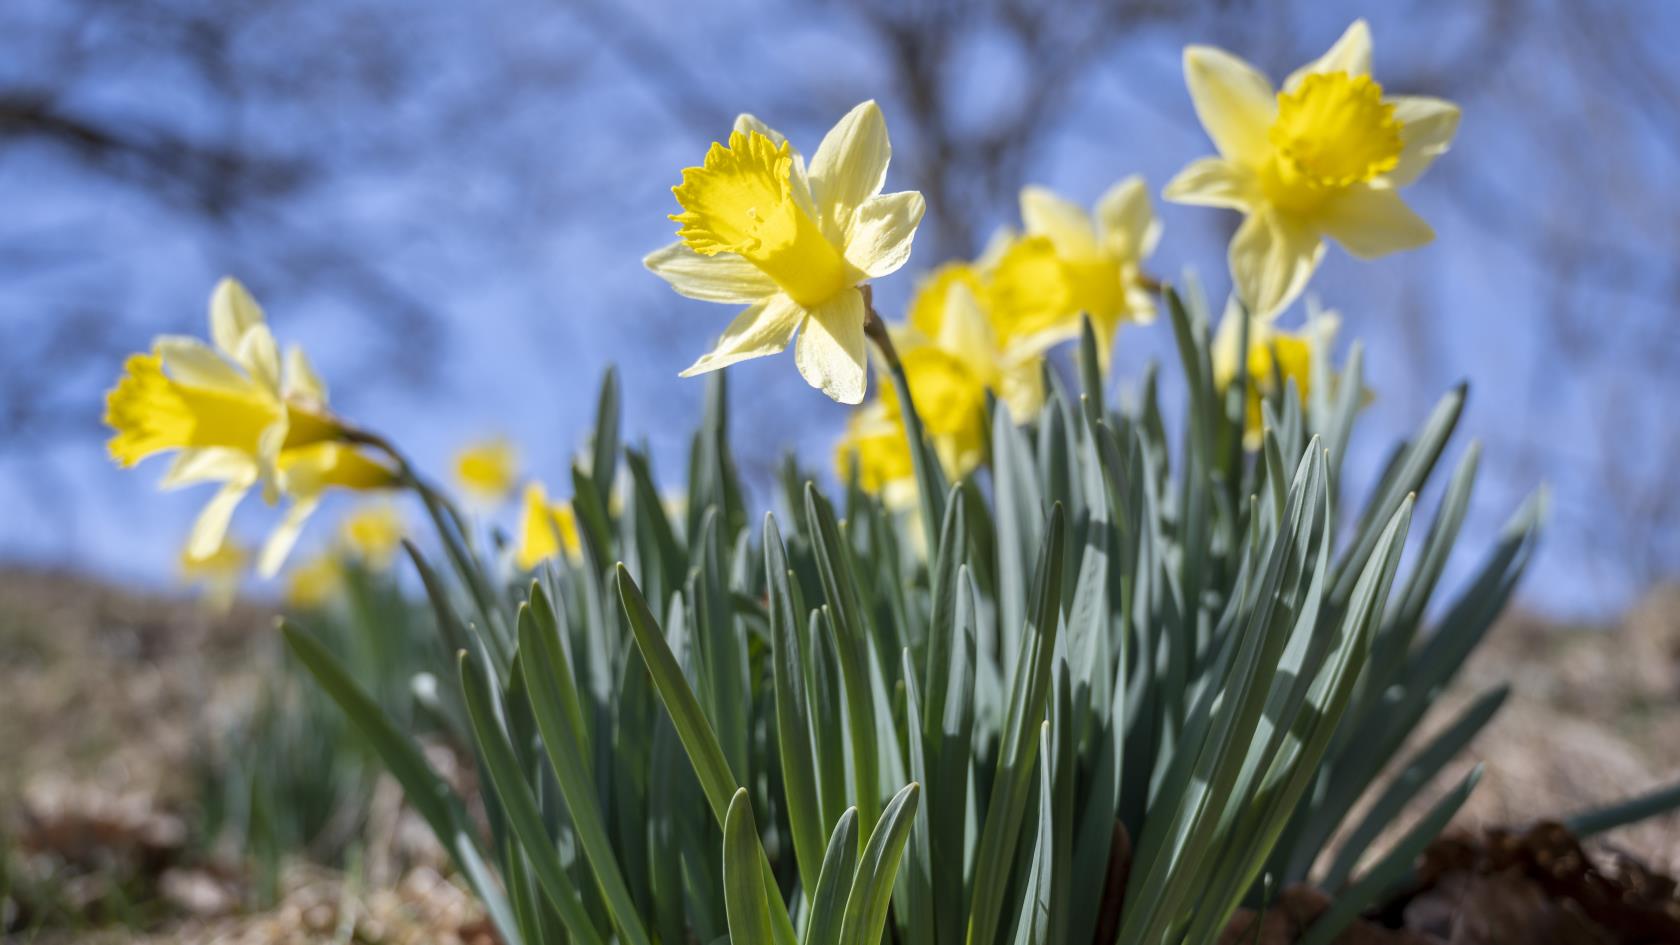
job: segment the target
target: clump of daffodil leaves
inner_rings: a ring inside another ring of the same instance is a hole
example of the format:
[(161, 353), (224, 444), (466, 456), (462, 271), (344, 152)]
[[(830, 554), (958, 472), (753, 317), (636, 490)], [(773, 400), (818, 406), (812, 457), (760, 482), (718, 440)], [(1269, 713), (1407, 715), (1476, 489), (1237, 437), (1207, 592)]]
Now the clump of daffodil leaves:
[[(1362, 506), (1350, 507), (1342, 462), (1366, 391), (1359, 345), (1333, 363), (1336, 315), (1314, 308), (1300, 329), (1277, 324), (1321, 260), (1326, 237), (1367, 258), (1425, 243), (1431, 233), (1397, 195), (1448, 147), (1458, 116), (1449, 102), (1389, 95), (1371, 74), (1370, 32), (1362, 21), (1278, 89), (1231, 54), (1196, 46), (1184, 54), (1191, 99), (1219, 155), (1191, 162), (1164, 196), (1243, 212), (1229, 255), (1233, 290), (1217, 329), (1199, 284), (1166, 285), (1146, 268), (1162, 232), (1142, 179), (1125, 177), (1088, 208), (1036, 186), (1020, 193), (1020, 226), (1000, 233), (976, 260), (946, 262), (923, 275), (901, 322), (878, 314), (869, 284), (904, 267), (924, 208), (919, 193), (884, 192), (891, 152), (883, 110), (869, 101), (845, 114), (807, 159), (786, 137), (747, 114), (675, 186), (677, 240), (645, 261), (681, 295), (740, 308), (712, 348), (682, 373), (710, 375), (680, 492), (662, 490), (651, 456), (620, 438), (621, 387), (608, 371), (591, 435), (558, 487), (522, 474), (510, 440), (480, 440), (455, 462), (468, 513), (384, 439), (328, 411), (324, 387), (297, 351), (282, 359), (254, 301), (229, 281), (212, 298), (211, 345), (166, 337), (132, 360), (109, 400), (112, 456), (125, 465), (164, 451), (177, 456), (164, 484), (222, 483), (187, 547), (189, 561), (219, 554), (234, 504), (253, 487), (291, 510), (262, 558), (272, 570), (320, 495), (331, 488), (412, 492), (433, 524), (436, 556), (407, 544), (447, 652), (412, 688), (420, 712), (391, 713), (307, 627), (314, 592), (283, 626), (293, 654), (385, 761), (508, 943), (816, 945), (934, 945), (1123, 945), (1215, 942), (1238, 907), (1263, 907), (1280, 888), (1310, 882), (1332, 897), (1302, 940), (1325, 944), (1405, 881), (1413, 859), (1457, 810), (1480, 775), (1474, 770), (1397, 827), (1398, 817), (1501, 706), (1503, 684), (1481, 693), (1408, 754), (1420, 722), (1506, 603), (1537, 541), (1545, 496), (1524, 502), (1458, 594), (1436, 600), (1475, 482), (1479, 447), (1460, 452), (1420, 541), (1407, 542), (1419, 495), (1443, 459), (1467, 392), (1452, 389), (1399, 448)], [(790, 457), (758, 519), (732, 454), (725, 366), (793, 347), (801, 376), (853, 411), (840, 447), (836, 497)], [(1169, 432), (1162, 372), (1151, 367), (1124, 410), (1105, 401), (1116, 338), (1157, 321), (1173, 334), (1182, 424)], [(481, 808), (433, 772), (418, 736), (453, 744), (480, 772)], [(368, 519), (345, 539), (383, 561), (393, 553), (401, 521)], [(1648, 801), (1576, 821), (1598, 830), (1660, 808)], [(1047, 354), (1069, 347), (1073, 380), (1047, 368)], [(513, 538), (485, 523), (511, 518)]]

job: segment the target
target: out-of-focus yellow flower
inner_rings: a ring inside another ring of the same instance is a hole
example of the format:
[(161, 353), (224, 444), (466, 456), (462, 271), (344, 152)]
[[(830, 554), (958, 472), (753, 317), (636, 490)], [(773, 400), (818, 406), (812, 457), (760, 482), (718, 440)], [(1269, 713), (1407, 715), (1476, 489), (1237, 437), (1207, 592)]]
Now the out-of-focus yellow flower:
[(340, 523), (340, 537), (344, 548), (373, 570), (385, 570), (390, 567), (406, 534), (406, 526), (401, 514), (393, 504), (383, 502), (365, 504), (346, 516)]
[(151, 353), (130, 356), (117, 386), (107, 394), (105, 420), (115, 433), (107, 445), (113, 458), (125, 468), (158, 453), (173, 452), (176, 456), (161, 485), (165, 490), (209, 481), (222, 484), (195, 522), (184, 553), (192, 559), (207, 559), (222, 547), (233, 512), (248, 491), (260, 483), (266, 500), (272, 503), (285, 496), (295, 500), (259, 557), (258, 569), (265, 577), (275, 574), (322, 490), (329, 487), (373, 488), (393, 483), (395, 473), (341, 441), (344, 430), (326, 409), (326, 390), (300, 348), (290, 348), (283, 358), (256, 302), (236, 280), (222, 279), (211, 296), (209, 322), (213, 347), (191, 337), (165, 336), (156, 339)]
[(332, 599), (342, 587), (344, 578), (343, 563), (336, 550), (329, 549), (289, 569), (285, 595), (288, 604), (296, 609), (309, 610), (321, 607)]
[(1251, 65), (1223, 51), (1199, 45), (1185, 49), (1184, 72), (1198, 116), (1220, 155), (1194, 161), (1166, 186), (1164, 197), (1175, 202), (1236, 209), (1247, 215), (1229, 247), (1229, 263), (1238, 294), (1251, 311), (1261, 318), (1272, 318), (1298, 296), (1322, 258), (1326, 236), (1360, 259), (1370, 259), (1430, 242), (1434, 231), (1399, 198), (1398, 190), (1416, 180), (1450, 144), (1461, 117), (1457, 105), (1435, 98), (1388, 95), (1370, 75), (1371, 37), (1367, 24), (1360, 19), (1320, 58), (1290, 75), (1279, 92)]
[(1089, 315), (1097, 334), (1099, 354), (1106, 371), (1115, 332), (1123, 321), (1147, 323), (1155, 317), (1155, 302), (1141, 266), (1158, 244), (1161, 229), (1140, 176), (1122, 179), (1099, 198), (1093, 214), (1041, 187), (1024, 188), (1020, 200), (1025, 233), (1002, 253), (993, 275), (994, 302), (1004, 339), (1039, 337), (1041, 346), (1078, 336), (1080, 314)]
[[(1304, 406), (1312, 392), (1312, 363), (1320, 353), (1327, 359), (1340, 323), (1339, 315), (1333, 311), (1315, 311), (1304, 328), (1296, 332), (1280, 331), (1271, 321), (1249, 315), (1247, 362), (1248, 379), (1244, 442), (1250, 450), (1260, 445), (1263, 429), (1262, 401), (1276, 394), (1283, 385), (1293, 383)], [(1222, 392), (1234, 381), (1241, 363), (1241, 314), (1237, 305), (1227, 307), (1216, 334), (1210, 351), (1215, 385)]]
[(194, 558), (183, 549), (178, 566), (182, 579), (201, 588), (203, 603), (214, 612), (225, 612), (230, 609), (237, 596), (240, 584), (249, 565), (252, 555), (248, 549), (230, 540), (226, 540), (210, 554)]
[(581, 556), (582, 550), (574, 511), (569, 501), (551, 502), (544, 487), (534, 481), (527, 484), (523, 492), (520, 541), (516, 553), (516, 562), (521, 569), (531, 570), (543, 561), (554, 557), (564, 551), (568, 558), (575, 560)]
[(499, 502), (511, 494), (516, 484), (518, 475), (518, 451), (512, 442), (501, 436), (469, 444), (457, 452), (454, 463), (455, 477), (461, 489), (471, 497), (487, 503)]
[(848, 482), (855, 473), (861, 488), (868, 493), (880, 496), (889, 508), (906, 509), (915, 505), (916, 495), (912, 460), (901, 415), (877, 398), (851, 415), (845, 433), (836, 447), (835, 459), (838, 476)]
[(881, 193), (891, 153), (885, 121), (875, 101), (855, 107), (823, 139), (808, 165), (785, 137), (751, 115), (740, 115), (726, 144), (714, 143), (700, 167), (687, 168), (673, 192), (684, 211), (670, 218), (680, 224), (678, 241), (647, 256), (644, 264), (682, 295), (708, 301), (749, 305), (726, 329), (714, 348), (681, 373), (690, 376), (783, 351), (798, 333), (795, 363), (808, 382), (841, 403), (860, 404), (866, 390), (865, 300), (858, 286), (893, 273), (905, 263), (925, 206), (919, 192)]
[[(990, 288), (977, 268), (961, 262), (941, 267), (922, 281), (909, 307), (910, 327), (897, 333), (896, 344), (907, 353), (931, 345), (955, 357), (982, 387), (991, 389), (1007, 406), (1014, 421), (1026, 422), (1036, 417), (1044, 401), (1041, 364), (1044, 350), (1066, 337), (1062, 333), (1009, 334), (983, 300), (990, 298)], [(918, 409), (925, 412), (934, 405), (923, 406), (911, 363), (905, 361)]]

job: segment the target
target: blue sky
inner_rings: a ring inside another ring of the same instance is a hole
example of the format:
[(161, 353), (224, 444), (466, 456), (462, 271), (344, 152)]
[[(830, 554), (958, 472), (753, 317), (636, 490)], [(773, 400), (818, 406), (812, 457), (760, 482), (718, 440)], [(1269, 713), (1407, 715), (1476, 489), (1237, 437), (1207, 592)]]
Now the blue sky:
[[(124, 350), (141, 350), (157, 331), (202, 332), (207, 292), (223, 272), (243, 277), (264, 303), (277, 334), (310, 350), (344, 412), (391, 435), (435, 471), (463, 441), (494, 432), (518, 441), (528, 473), (558, 484), (588, 425), (599, 372), (614, 362), (625, 375), (628, 435), (646, 441), (673, 483), (702, 387), (676, 377), (732, 315), (728, 308), (678, 298), (640, 267), (640, 256), (672, 237), (670, 185), (728, 127), (697, 128), (696, 105), (758, 113), (811, 151), (827, 124), (864, 97), (882, 100), (901, 161), (918, 147), (879, 44), (844, 6), (629, 4), (575, 19), (556, 4), (523, 2), (473, 9), (361, 0), (349, 5), (258, 5), (266, 19), (230, 34), (229, 61), (256, 74), (283, 68), (289, 42), (308, 48), (307, 70), (329, 89), (312, 97), (257, 88), (230, 109), (162, 47), (135, 61), (81, 67), (60, 91), (83, 112), (190, 131), (238, 124), (243, 139), (317, 164), (321, 182), (263, 212), (215, 227), (75, 165), (50, 147), (0, 150), (1, 237), (61, 251), (52, 267), (12, 264), (0, 293), (0, 341), (32, 338), (72, 306), (98, 313), (97, 356), (66, 359), (52, 395), (85, 409), (70, 432), (0, 450), (0, 557), (91, 568), (136, 581), (164, 581), (203, 492), (154, 493), (161, 462), (122, 472), (105, 460), (93, 420)], [(1377, 393), (1353, 452), (1355, 496), (1392, 441), (1411, 432), (1450, 383), (1469, 377), (1473, 394), (1454, 452), (1475, 436), (1487, 444), (1480, 492), (1455, 566), (1462, 576), (1527, 490), (1548, 481), (1561, 521), (1523, 592), (1536, 604), (1564, 613), (1607, 612), (1638, 592), (1612, 540), (1594, 544), (1595, 521), (1608, 516), (1604, 457), (1617, 454), (1641, 483), (1663, 474), (1676, 382), (1611, 350), (1587, 360), (1565, 336), (1540, 327), (1562, 292), (1606, 332), (1631, 323), (1677, 349), (1665, 287), (1559, 280), (1554, 261), (1534, 251), (1538, 234), (1587, 235), (1593, 247), (1660, 249), (1672, 206), (1639, 195), (1680, 192), (1671, 132), (1617, 93), (1616, 77), (1562, 64), (1558, 44), (1573, 42), (1569, 7), (1545, 3), (1492, 29), (1497, 55), (1465, 52), (1490, 32), (1469, 4), (1298, 4), (1285, 24), (1247, 7), (1230, 16), (1148, 25), (1115, 40), (1058, 103), (1056, 117), (1025, 153), (1024, 177), (1086, 204), (1123, 175), (1142, 173), (1156, 192), (1183, 163), (1210, 152), (1181, 83), (1178, 52), (1186, 42), (1216, 41), (1282, 75), (1296, 49), (1316, 56), (1357, 14), (1370, 17), (1376, 38), (1376, 77), (1421, 75), (1462, 96), (1466, 120), (1452, 152), (1406, 196), (1437, 229), (1437, 242), (1403, 257), (1362, 264), (1333, 249), (1311, 289), (1368, 347), (1368, 383)], [(788, 356), (731, 368), (742, 456), (759, 473), (786, 448), (825, 469), (846, 412), (803, 385)], [(979, 23), (951, 57), (954, 120), (982, 129), (1016, 106), (1027, 65), (1002, 32)], [(438, 316), (434, 344), (411, 343), (362, 299), (275, 264), (276, 248), (302, 234), (328, 249), (320, 271), (350, 257)], [(1150, 268), (1168, 276), (1193, 266), (1217, 296), (1226, 289), (1223, 243), (1235, 219), (1224, 212), (1157, 203), (1166, 236)], [(55, 81), (29, 31), (64, 35), (53, 0), (22, 0), (0, 16), (0, 86)], [(354, 14), (423, 68), (399, 69), (396, 95), (353, 83), (358, 58), (332, 44)], [(1660, 58), (1680, 35), (1674, 5), (1610, 3), (1604, 17)], [(1125, 392), (1150, 357), (1170, 357), (1168, 329), (1164, 324), (1121, 332), (1114, 389)], [(901, 307), (916, 276), (941, 260), (941, 246), (920, 243), (909, 267), (877, 290), (885, 312)], [(663, 53), (692, 85), (689, 96), (651, 82), (635, 54)], [(1014, 222), (1013, 193), (990, 194), (982, 216), (996, 225)], [(254, 500), (237, 521), (240, 533), (257, 538), (271, 518)], [(94, 16), (75, 42), (96, 45), (102, 21)], [(1658, 72), (1648, 82), (1674, 96), (1675, 76)], [(320, 541), (331, 528), (329, 514), (305, 540)], [(901, 170), (889, 175), (890, 190), (911, 186)]]

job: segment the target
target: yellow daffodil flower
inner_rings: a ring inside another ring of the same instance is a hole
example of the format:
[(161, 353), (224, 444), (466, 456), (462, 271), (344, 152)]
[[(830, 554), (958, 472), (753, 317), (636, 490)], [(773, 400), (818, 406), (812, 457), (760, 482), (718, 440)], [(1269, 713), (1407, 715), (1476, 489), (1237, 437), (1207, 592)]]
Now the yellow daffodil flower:
[[(1004, 402), (1016, 423), (1035, 419), (1044, 401), (1041, 364), (1044, 350), (1065, 336), (1048, 337), (1046, 333), (1001, 335), (998, 321), (982, 304), (988, 290), (976, 268), (960, 263), (942, 267), (923, 280), (909, 306), (910, 326), (895, 336), (895, 344), (907, 355), (931, 346), (956, 358), (977, 385), (991, 390)], [(912, 363), (906, 360), (906, 370), (919, 411), (929, 411), (939, 405), (923, 405)]]
[(196, 558), (183, 549), (178, 566), (182, 579), (201, 588), (203, 603), (214, 612), (223, 613), (229, 610), (236, 599), (241, 581), (249, 565), (251, 554), (247, 548), (230, 540), (226, 540), (210, 554)]
[(395, 506), (385, 502), (363, 504), (340, 522), (339, 533), (343, 547), (370, 568), (381, 571), (389, 569), (399, 550), (406, 533), (406, 526), (401, 514)]
[(455, 478), (460, 488), (471, 497), (486, 503), (500, 502), (512, 493), (518, 478), (518, 450), (510, 441), (500, 436), (467, 445), (457, 452), (454, 461)]
[(1299, 295), (1322, 258), (1327, 237), (1361, 260), (1424, 245), (1434, 237), (1431, 228), (1403, 202), (1397, 191), (1415, 181), (1450, 144), (1460, 119), (1458, 106), (1436, 98), (1388, 95), (1370, 75), (1371, 39), (1367, 23), (1357, 20), (1323, 57), (1294, 72), (1276, 92), (1266, 77), (1244, 61), (1218, 49), (1191, 45), (1184, 53), (1184, 71), (1197, 114), (1220, 155), (1192, 162), (1165, 188), (1165, 198), (1181, 203), (1237, 209), (1246, 215), (1229, 248), (1229, 264), (1237, 292), (1248, 308), (1260, 318), (1272, 318)]
[(738, 117), (727, 144), (713, 143), (701, 166), (684, 169), (682, 183), (672, 189), (683, 211), (670, 217), (680, 224), (678, 241), (645, 257), (645, 265), (682, 295), (707, 301), (748, 305), (726, 329), (715, 346), (681, 374), (690, 376), (783, 351), (796, 336), (795, 361), (806, 381), (840, 403), (861, 404), (866, 388), (865, 299), (858, 286), (898, 270), (907, 260), (925, 205), (917, 192), (882, 193), (891, 150), (884, 118), (874, 101), (855, 107), (824, 137), (808, 165), (785, 137), (749, 114)]
[(336, 550), (327, 550), (290, 569), (284, 598), (291, 607), (302, 610), (312, 610), (323, 606), (335, 596), (342, 586), (344, 578), (343, 563)]
[(849, 481), (855, 473), (863, 491), (881, 497), (888, 507), (899, 510), (913, 508), (916, 501), (916, 488), (911, 457), (901, 416), (878, 398), (853, 413), (849, 419), (846, 431), (836, 448), (835, 458), (837, 473), (842, 481)]
[(569, 501), (551, 502), (543, 485), (533, 481), (525, 486), (522, 501), (520, 541), (516, 553), (516, 562), (521, 569), (529, 570), (564, 551), (569, 559), (578, 559), (582, 552), (575, 514)]
[[(1260, 447), (1263, 428), (1262, 401), (1277, 394), (1281, 385), (1293, 383), (1304, 407), (1312, 393), (1312, 363), (1316, 356), (1328, 358), (1340, 321), (1338, 313), (1314, 309), (1306, 325), (1298, 333), (1281, 330), (1268, 320), (1249, 315), (1247, 362), (1248, 379), (1244, 442), (1249, 449)], [(1242, 363), (1241, 340), (1241, 306), (1229, 305), (1215, 334), (1210, 352), (1215, 386), (1222, 392), (1234, 381)]]
[(1052, 342), (1078, 337), (1081, 313), (1090, 316), (1099, 341), (1099, 354), (1106, 371), (1114, 335), (1122, 321), (1148, 323), (1155, 317), (1154, 297), (1141, 265), (1158, 244), (1161, 230), (1141, 177), (1132, 176), (1116, 184), (1101, 197), (1091, 213), (1042, 187), (1026, 187), (1019, 198), (1025, 234), (1010, 245), (998, 259), (993, 277), (996, 306), (1008, 337), (1037, 337)]
[(274, 575), (321, 491), (330, 486), (372, 488), (393, 483), (395, 473), (341, 441), (344, 430), (326, 409), (326, 390), (301, 350), (293, 346), (283, 358), (256, 302), (236, 280), (223, 279), (212, 293), (209, 318), (212, 346), (190, 337), (158, 337), (150, 353), (130, 356), (117, 386), (107, 393), (105, 423), (115, 431), (107, 446), (113, 459), (125, 468), (157, 453), (172, 452), (176, 455), (161, 484), (165, 490), (210, 481), (222, 486), (195, 521), (185, 552), (190, 558), (207, 559), (221, 549), (232, 514), (247, 492), (259, 483), (271, 504), (284, 495), (295, 500), (259, 558), (259, 573)]

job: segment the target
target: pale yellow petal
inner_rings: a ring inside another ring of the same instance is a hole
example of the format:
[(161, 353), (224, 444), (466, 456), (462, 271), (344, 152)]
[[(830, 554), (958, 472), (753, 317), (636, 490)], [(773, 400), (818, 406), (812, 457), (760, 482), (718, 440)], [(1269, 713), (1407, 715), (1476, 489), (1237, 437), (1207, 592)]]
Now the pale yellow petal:
[(284, 381), (284, 392), (289, 397), (299, 397), (319, 405), (324, 405), (328, 398), (326, 386), (314, 369), (306, 354), (300, 346), (292, 345), (287, 350), (286, 355)]
[(856, 209), (845, 249), (846, 261), (870, 278), (882, 278), (901, 268), (909, 258), (914, 236), (925, 211), (925, 203), (920, 192), (909, 191), (871, 197)]
[(937, 343), (942, 348), (963, 360), (984, 379), (989, 379), (996, 371), (997, 352), (994, 334), (984, 311), (969, 286), (956, 281), (949, 288)]
[(716, 370), (741, 361), (779, 353), (786, 348), (804, 316), (804, 310), (785, 295), (778, 294), (743, 311), (732, 321), (711, 351), (701, 357), (680, 375), (687, 377)]
[(1183, 61), (1186, 80), (1195, 110), (1204, 128), (1222, 156), (1236, 162), (1259, 166), (1270, 153), (1268, 130), (1276, 111), (1275, 92), (1266, 77), (1245, 61), (1217, 48), (1191, 45), (1185, 49)]
[(1356, 19), (1325, 54), (1291, 73), (1284, 85), (1285, 90), (1293, 90), (1308, 74), (1344, 72), (1350, 76), (1367, 75), (1371, 72), (1372, 52), (1372, 39), (1368, 23), (1363, 19)]
[(1018, 423), (1028, 422), (1036, 418), (1042, 408), (1045, 398), (1042, 364), (1039, 358), (1032, 358), (1010, 366), (1001, 376), (999, 397), (1006, 407), (1012, 420)]
[(1348, 189), (1334, 198), (1320, 211), (1319, 221), (1325, 232), (1351, 254), (1362, 259), (1373, 259), (1395, 252), (1415, 248), (1429, 243), (1435, 237), (1432, 228), (1408, 206), (1394, 190), (1360, 186)]
[(253, 381), (236, 367), (200, 340), (191, 337), (170, 335), (154, 339), (153, 352), (161, 358), (164, 369), (171, 378), (183, 384), (212, 389), (247, 398), (255, 393)]
[(319, 497), (298, 498), (284, 513), (280, 522), (266, 540), (259, 555), (258, 572), (264, 579), (277, 575), (296, 543), (307, 520), (319, 505)]
[(1099, 255), (1097, 236), (1091, 218), (1083, 208), (1041, 186), (1026, 186), (1020, 194), (1020, 209), (1027, 233), (1048, 237), (1060, 255), (1067, 259), (1091, 259)]
[(192, 526), (184, 553), (188, 558), (203, 559), (215, 554), (222, 546), (227, 533), (232, 514), (249, 489), (249, 483), (229, 482), (224, 484), (204, 507)]
[(756, 116), (749, 113), (742, 113), (737, 116), (733, 125), (733, 130), (746, 133), (757, 132), (771, 139), (778, 148), (787, 142), (787, 138), (780, 132), (772, 128)]
[(1402, 187), (1410, 184), (1423, 174), (1435, 158), (1447, 151), (1459, 125), (1461, 113), (1457, 105), (1438, 98), (1410, 96), (1400, 96), (1389, 99), (1395, 106), (1395, 118), (1402, 123), (1402, 150), (1397, 166), (1382, 178), (1391, 186)]
[(257, 472), (256, 463), (250, 456), (238, 450), (222, 447), (187, 448), (179, 452), (160, 482), (160, 489), (169, 490), (206, 482), (238, 482), (247, 486), (255, 481)]
[(1096, 207), (1096, 217), (1104, 250), (1112, 257), (1134, 261), (1145, 259), (1154, 251), (1161, 235), (1161, 225), (1152, 208), (1146, 186), (1141, 176), (1133, 175), (1114, 185), (1099, 198)]
[(234, 360), (259, 384), (274, 395), (279, 396), (281, 390), (282, 370), (279, 348), (266, 325), (258, 324), (247, 329), (234, 353)]
[(891, 150), (884, 118), (878, 105), (871, 99), (855, 107), (827, 133), (811, 160), (808, 171), (812, 192), (820, 209), (842, 225), (850, 212), (881, 191), (891, 156)]
[(1229, 264), (1237, 292), (1256, 318), (1271, 319), (1289, 305), (1304, 288), (1323, 256), (1324, 245), (1318, 234), (1299, 220), (1268, 211), (1248, 215), (1233, 238), (1229, 250)]
[(799, 335), (795, 350), (798, 369), (809, 383), (840, 403), (857, 404), (862, 402), (866, 388), (866, 341), (864, 331), (865, 308), (861, 295), (856, 289), (846, 289), (819, 307), (811, 310)]
[(1225, 208), (1248, 211), (1254, 208), (1260, 197), (1258, 178), (1251, 168), (1217, 157), (1209, 157), (1196, 160), (1186, 167), (1168, 183), (1163, 192), (1164, 199), (1181, 204)]
[(210, 302), (209, 319), (212, 340), (218, 349), (230, 357), (234, 356), (247, 330), (264, 322), (264, 314), (260, 306), (241, 283), (230, 277), (223, 277), (214, 288)]
[(695, 252), (678, 240), (644, 257), (645, 267), (666, 281), (681, 295), (705, 301), (729, 303), (748, 303), (757, 302), (780, 291), (774, 280), (740, 256), (730, 253), (705, 256)]

